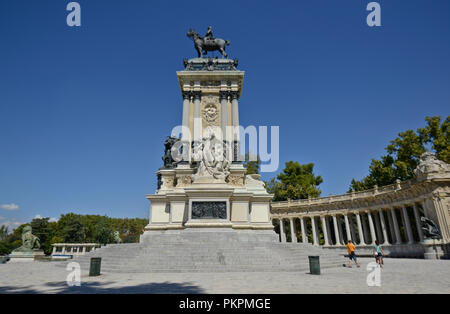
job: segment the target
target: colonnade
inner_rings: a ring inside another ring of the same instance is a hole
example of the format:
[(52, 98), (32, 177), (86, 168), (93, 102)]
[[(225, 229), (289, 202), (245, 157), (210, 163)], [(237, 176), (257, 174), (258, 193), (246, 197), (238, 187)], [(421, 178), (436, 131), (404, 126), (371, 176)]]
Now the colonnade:
[[(286, 230), (285, 223), (289, 224), (291, 242), (297, 242), (310, 243), (316, 246), (322, 245), (327, 246), (343, 246), (350, 240), (357, 245), (369, 245), (374, 244), (376, 239), (381, 244), (385, 245), (412, 244), (418, 242), (423, 242), (424, 238), (420, 220), (423, 215), (423, 207), (422, 203), (413, 203), (385, 208), (353, 210), (345, 210), (327, 211), (326, 213), (312, 212), (297, 214), (290, 213), (273, 215), (271, 220), (279, 220), (279, 226), (280, 242), (287, 242)], [(412, 208), (412, 214), (408, 214), (408, 208)], [(415, 223), (414, 228), (411, 223), (411, 219)], [(297, 224), (300, 228), (299, 233), (297, 230)]]
[(53, 249), (52, 250), (52, 256), (55, 255), (83, 255), (89, 252), (101, 247), (101, 244), (91, 243), (74, 244), (70, 243), (55, 243), (53, 244), (52, 245)]

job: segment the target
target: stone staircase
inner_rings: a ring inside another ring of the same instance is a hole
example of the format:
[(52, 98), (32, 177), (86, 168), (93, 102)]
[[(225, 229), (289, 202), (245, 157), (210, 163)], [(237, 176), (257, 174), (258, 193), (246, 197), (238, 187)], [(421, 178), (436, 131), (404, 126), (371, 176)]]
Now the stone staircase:
[[(102, 273), (143, 273), (162, 272), (166, 273), (185, 272), (248, 272), (309, 271), (308, 255), (320, 255), (320, 263), (322, 268), (341, 266), (345, 261), (343, 256), (308, 244), (294, 243), (279, 243), (274, 232), (269, 238), (252, 233), (196, 231), (197, 232), (167, 233), (155, 234), (138, 244), (121, 244), (109, 245), (83, 256), (75, 257), (72, 261), (79, 262), (83, 271), (89, 272), (90, 257), (102, 257)], [(61, 263), (62, 267), (68, 263)]]

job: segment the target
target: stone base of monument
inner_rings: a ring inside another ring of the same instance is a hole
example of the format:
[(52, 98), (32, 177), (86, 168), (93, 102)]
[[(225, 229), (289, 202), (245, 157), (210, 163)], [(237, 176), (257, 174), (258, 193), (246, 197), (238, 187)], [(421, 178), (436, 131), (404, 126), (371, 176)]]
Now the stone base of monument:
[(45, 255), (44, 251), (40, 250), (35, 250), (37, 251), (25, 252), (13, 252), (9, 255), (10, 259), (9, 263), (22, 262), (32, 262), (39, 259), (41, 259), (46, 256)]
[(422, 244), (425, 252), (424, 253), (424, 259), (442, 259), (444, 256), (444, 252), (442, 248), (442, 244), (440, 240), (431, 239), (427, 239), (422, 242)]
[[(238, 230), (230, 228), (189, 228), (182, 230), (170, 230), (146, 232), (141, 238), (141, 243), (137, 244), (110, 245), (89, 253), (84, 256), (74, 257), (74, 262), (80, 263), (82, 271), (89, 271), (89, 258), (94, 257), (102, 257), (102, 273), (185, 273), (200, 272), (207, 273), (240, 272), (309, 272), (309, 266), (308, 255), (320, 256), (321, 268), (338, 267), (347, 260), (341, 255), (309, 244), (295, 243), (280, 243), (278, 235), (272, 230)], [(67, 263), (60, 263), (61, 268)]]

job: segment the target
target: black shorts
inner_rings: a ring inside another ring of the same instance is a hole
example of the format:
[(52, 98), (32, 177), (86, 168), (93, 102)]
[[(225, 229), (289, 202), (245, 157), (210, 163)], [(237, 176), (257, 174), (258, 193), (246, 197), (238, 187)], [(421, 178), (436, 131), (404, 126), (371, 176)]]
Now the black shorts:
[(357, 258), (355, 252), (354, 251), (349, 254), (349, 259), (352, 260), (356, 261)]

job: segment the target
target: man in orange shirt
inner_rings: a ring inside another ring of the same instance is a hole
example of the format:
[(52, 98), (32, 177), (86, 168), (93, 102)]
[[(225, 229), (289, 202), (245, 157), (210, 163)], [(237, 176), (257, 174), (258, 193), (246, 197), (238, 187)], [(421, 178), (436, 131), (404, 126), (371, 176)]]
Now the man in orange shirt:
[(349, 263), (348, 267), (351, 268), (352, 266), (352, 261), (353, 259), (357, 267), (360, 267), (359, 263), (357, 262), (357, 258), (355, 252), (355, 246), (352, 242), (351, 240), (348, 240), (346, 247), (348, 251), (349, 257)]

